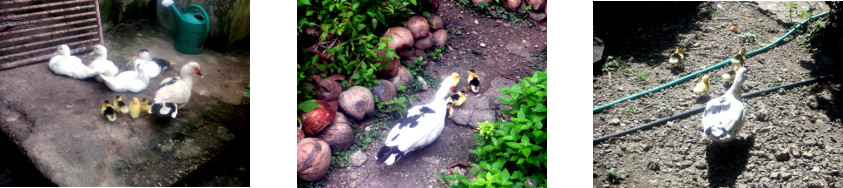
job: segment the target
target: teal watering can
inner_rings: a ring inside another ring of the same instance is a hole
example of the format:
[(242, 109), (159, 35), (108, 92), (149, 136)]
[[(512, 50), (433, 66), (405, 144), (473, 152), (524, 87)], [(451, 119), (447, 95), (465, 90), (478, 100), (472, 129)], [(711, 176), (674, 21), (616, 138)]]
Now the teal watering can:
[(186, 54), (198, 54), (202, 52), (204, 43), (209, 33), (209, 19), (207, 12), (201, 7), (199, 5), (193, 4), (184, 9), (184, 14), (180, 13), (175, 4), (171, 4), (170, 7), (173, 13), (173, 18), (175, 26), (175, 48), (179, 51)]

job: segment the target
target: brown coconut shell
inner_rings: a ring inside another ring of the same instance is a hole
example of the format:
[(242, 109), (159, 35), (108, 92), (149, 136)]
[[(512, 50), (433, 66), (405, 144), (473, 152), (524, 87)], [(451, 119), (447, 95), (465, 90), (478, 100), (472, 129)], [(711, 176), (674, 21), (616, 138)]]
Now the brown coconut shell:
[(440, 48), (446, 45), (447, 43), (448, 37), (445, 29), (440, 29), (433, 32), (433, 37), (432, 41), (435, 48)]
[(396, 87), (400, 84), (407, 87), (411, 86), (413, 79), (413, 78), (410, 72), (403, 66), (401, 66), (395, 76), (391, 81)]
[(484, 2), (488, 5), (490, 4), (490, 0), (472, 0), (472, 2), (474, 5), (478, 5), (480, 2)]
[(317, 138), (306, 138), (297, 143), (297, 176), (304, 180), (313, 182), (322, 179), (327, 172), (331, 162), (331, 150), (329, 145), (325, 142)]
[(392, 37), (392, 39), (387, 46), (397, 51), (401, 51), (410, 48), (414, 45), (414, 39), (412, 33), (407, 28), (401, 27), (390, 27), (387, 31), (382, 38), (382, 40), (386, 40), (387, 37)]
[(297, 142), (299, 142), (303, 139), (305, 135), (301, 128), (298, 128), (297, 126)]
[(541, 10), (545, 6), (546, 2), (545, 0), (526, 0), (526, 4), (531, 6), (531, 8), (535, 11)]
[(398, 55), (402, 58), (405, 59), (410, 59), (410, 56), (411, 58), (414, 52), (414, 50), (413, 48), (409, 48), (401, 51), (398, 51)]
[(368, 115), (374, 114), (375, 105), (373, 96), (370, 90), (364, 87), (360, 86), (353, 86), (340, 94), (339, 100), (338, 100), (340, 107), (347, 116), (359, 121), (364, 119)]
[(502, 0), (500, 1), (503, 7), (508, 11), (515, 11), (521, 5), (522, 1), (523, 0)]
[(381, 79), (379, 84), (374, 84), (372, 87), (372, 91), (374, 95), (378, 97), (379, 101), (384, 102), (388, 102), (393, 100), (397, 94), (397, 89), (395, 85), (391, 82), (386, 80)]
[(414, 46), (416, 49), (425, 50), (431, 47), (432, 45), (432, 41), (433, 35), (431, 34), (426, 37), (420, 38), (415, 40)]
[(354, 141), (354, 132), (350, 124), (345, 115), (341, 113), (336, 113), (334, 121), (319, 133), (316, 137), (326, 142), (333, 149), (347, 150), (353, 145)]
[(306, 135), (314, 135), (323, 129), (333, 121), (336, 111), (331, 110), (327, 103), (321, 100), (315, 101), (320, 104), (324, 108), (318, 108), (304, 114), (304, 117), (302, 118), (303, 126), (302, 128)]
[(430, 25), (430, 29), (431, 31), (441, 29), (445, 28), (444, 27), (444, 23), (441, 17), (435, 14), (433, 14), (428, 18)]
[[(376, 61), (379, 63), (384, 64), (385, 64), (387, 68), (382, 70), (377, 71), (376, 74), (379, 78), (390, 78), (394, 76), (397, 71), (399, 66), (400, 66), (400, 58), (395, 58), (391, 60)], [(379, 56), (386, 56), (386, 52), (380, 51), (376, 53)]]
[(416, 39), (429, 36), (430, 27), (429, 23), (428, 23), (426, 18), (422, 16), (411, 16), (407, 22), (407, 28), (415, 39)]
[(316, 91), (318, 99), (322, 100), (331, 101), (337, 100), (338, 96), (342, 92), (342, 88), (340, 84), (337, 80), (344, 80), (346, 76), (338, 74), (334, 74), (326, 78), (322, 78), (316, 75), (312, 75), (311, 78), (317, 82), (317, 87)]

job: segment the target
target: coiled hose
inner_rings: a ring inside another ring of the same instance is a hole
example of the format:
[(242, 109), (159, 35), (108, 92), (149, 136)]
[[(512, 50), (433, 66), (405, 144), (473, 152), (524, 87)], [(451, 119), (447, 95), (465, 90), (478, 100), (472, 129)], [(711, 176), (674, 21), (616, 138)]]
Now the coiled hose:
[[(704, 110), (705, 106), (701, 106), (675, 115), (670, 117), (660, 119), (647, 124), (643, 125), (630, 129), (608, 135), (598, 138), (593, 138), (593, 144), (597, 144), (610, 138), (624, 135), (640, 130), (663, 124), (668, 121), (691, 115), (700, 112)], [(820, 77), (800, 81), (785, 85), (770, 88), (749, 93), (741, 96), (741, 98), (750, 98), (758, 96), (764, 93), (771, 92), (781, 89), (787, 89), (802, 85), (816, 82), (821, 80), (825, 80), (829, 76), (818, 76)]]
[[(721, 67), (725, 65), (730, 62), (730, 58), (719, 63), (699, 71), (690, 74), (665, 84), (649, 90), (626, 97), (609, 103), (598, 107), (593, 109), (593, 113), (597, 113), (618, 103), (637, 98), (650, 93), (658, 91), (665, 88), (670, 87), (677, 84), (685, 81), (698, 75)], [(745, 55), (748, 57), (750, 57), (765, 51), (781, 42), (784, 38), (790, 35), (797, 29), (808, 22), (817, 18), (826, 15), (829, 11), (823, 13), (815, 15), (810, 18), (805, 20), (791, 29), (790, 31), (775, 41), (759, 49), (750, 52)]]

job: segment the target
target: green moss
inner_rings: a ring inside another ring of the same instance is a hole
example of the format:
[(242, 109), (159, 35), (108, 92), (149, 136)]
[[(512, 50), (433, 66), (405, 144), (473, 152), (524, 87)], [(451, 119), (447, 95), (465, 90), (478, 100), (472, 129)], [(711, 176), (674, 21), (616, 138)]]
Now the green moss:
[(249, 0), (238, 0), (235, 5), (233, 19), (231, 23), (231, 27), (228, 38), (228, 44), (227, 44), (229, 51), (236, 51), (248, 49), (249, 43), (249, 28), (250, 22), (249, 18), (250, 14), (249, 7)]

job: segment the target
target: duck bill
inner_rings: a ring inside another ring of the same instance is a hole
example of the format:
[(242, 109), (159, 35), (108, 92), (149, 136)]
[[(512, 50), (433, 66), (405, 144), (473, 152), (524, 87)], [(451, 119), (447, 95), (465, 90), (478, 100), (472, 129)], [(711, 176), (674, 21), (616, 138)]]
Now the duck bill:
[(198, 74), (200, 78), (204, 78), (204, 77), (201, 72), (202, 71), (198, 72), (197, 71), (197, 76)]

